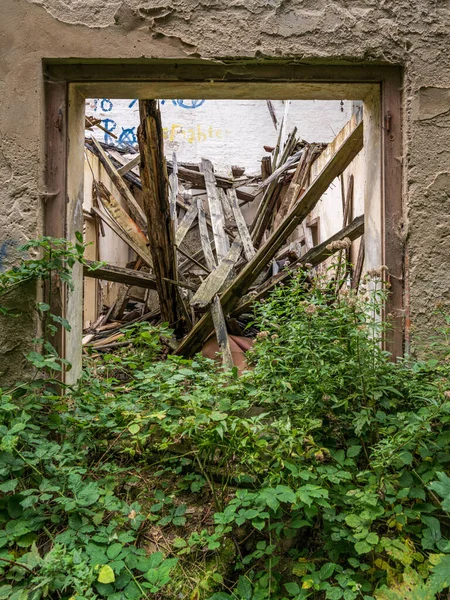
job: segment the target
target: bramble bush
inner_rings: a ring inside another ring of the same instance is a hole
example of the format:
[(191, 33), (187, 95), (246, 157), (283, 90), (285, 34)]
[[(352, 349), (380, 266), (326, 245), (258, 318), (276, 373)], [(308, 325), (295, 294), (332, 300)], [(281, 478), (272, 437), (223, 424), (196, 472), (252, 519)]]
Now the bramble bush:
[[(162, 353), (162, 342), (172, 334), (167, 328), (143, 324), (126, 332), (134, 345), (109, 354), (88, 356), (80, 383), (58, 394), (44, 376), (1, 393), (0, 430), (0, 599), (84, 598), (143, 598), (209, 600), (429, 600), (446, 597), (450, 582), (450, 429), (450, 378), (448, 331), (441, 333), (442, 344), (423, 360), (408, 358), (393, 363), (379, 342), (385, 331), (379, 315), (385, 293), (376, 277), (364, 296), (341, 289), (329, 278), (309, 280), (300, 272), (290, 284), (277, 289), (256, 308), (254, 324), (261, 331), (249, 358), (253, 368), (241, 376), (218, 368), (213, 361), (199, 357), (189, 360)], [(54, 364), (41, 364), (35, 356), (38, 369), (54, 374)]]

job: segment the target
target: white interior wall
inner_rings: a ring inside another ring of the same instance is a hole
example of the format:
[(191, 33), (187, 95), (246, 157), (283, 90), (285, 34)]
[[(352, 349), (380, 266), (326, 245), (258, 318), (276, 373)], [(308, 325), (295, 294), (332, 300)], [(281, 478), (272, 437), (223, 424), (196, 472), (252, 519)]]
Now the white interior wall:
[[(228, 174), (232, 165), (245, 167), (247, 175), (259, 174), (261, 157), (265, 154), (264, 146), (275, 146), (278, 135), (269, 112), (266, 100), (161, 100), (161, 110), (165, 139), (166, 156), (170, 159), (174, 150), (180, 162), (198, 162), (203, 158), (209, 158), (213, 163), (217, 173)], [(288, 103), (287, 120), (287, 132), (297, 126), (298, 136), (309, 142), (330, 142), (351, 117), (352, 101), (324, 100), (272, 100), (278, 124), (282, 121)], [(117, 140), (97, 128), (92, 129), (95, 137), (103, 142), (137, 145), (136, 133), (139, 122), (138, 102), (134, 100), (112, 99), (87, 99), (86, 114), (102, 120), (102, 126), (111, 131), (117, 136)]]

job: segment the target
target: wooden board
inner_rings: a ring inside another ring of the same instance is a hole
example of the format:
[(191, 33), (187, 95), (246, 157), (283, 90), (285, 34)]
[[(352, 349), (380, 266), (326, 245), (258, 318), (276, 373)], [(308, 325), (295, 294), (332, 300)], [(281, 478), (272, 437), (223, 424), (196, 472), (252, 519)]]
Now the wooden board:
[(225, 369), (232, 369), (234, 365), (230, 347), (228, 334), (219, 296), (217, 295), (213, 298), (213, 303), (211, 309), (211, 313), (217, 340), (222, 357), (222, 363)]
[(135, 199), (110, 159), (98, 141), (92, 136), (91, 140), (98, 152), (101, 161), (106, 171), (119, 192), (126, 202), (128, 207), (137, 220), (140, 227), (145, 229), (146, 225), (146, 220), (144, 212)]
[(240, 242), (233, 242), (232, 246), (217, 268), (203, 281), (191, 301), (191, 306), (196, 309), (200, 310), (204, 309), (209, 305), (216, 294), (220, 292), (223, 286), (233, 269), (241, 254), (242, 246)]
[(226, 192), (235, 220), (242, 243), (245, 257), (248, 261), (254, 256), (255, 252), (250, 234), (245, 219), (239, 206), (235, 190), (229, 188)]
[(105, 264), (95, 269), (89, 268), (96, 264), (94, 261), (85, 261), (86, 264), (83, 267), (83, 275), (86, 277), (121, 283), (131, 286), (136, 286), (148, 289), (156, 290), (156, 284), (154, 276), (144, 272), (126, 268)]
[(198, 210), (197, 206), (194, 202), (188, 209), (176, 230), (175, 239), (175, 245), (179, 247), (186, 235), (192, 226), (198, 214)]
[(204, 175), (208, 201), (211, 222), (216, 250), (217, 260), (219, 263), (226, 255), (230, 248), (229, 240), (225, 230), (225, 219), (218, 191), (211, 161), (202, 158), (201, 165), (201, 170)]
[(202, 248), (205, 259), (208, 269), (212, 272), (216, 267), (216, 262), (213, 255), (206, 220), (206, 216), (204, 211), (202, 202), (201, 198), (197, 198), (198, 217), (199, 225), (199, 229)]

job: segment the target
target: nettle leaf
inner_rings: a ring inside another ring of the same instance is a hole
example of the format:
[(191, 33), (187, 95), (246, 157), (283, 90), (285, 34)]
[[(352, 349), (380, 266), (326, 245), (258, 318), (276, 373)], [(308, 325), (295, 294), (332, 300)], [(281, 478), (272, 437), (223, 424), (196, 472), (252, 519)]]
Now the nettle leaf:
[(103, 565), (100, 570), (97, 578), (100, 583), (106, 584), (113, 583), (115, 580), (115, 575), (113, 569), (108, 565)]
[(364, 541), (360, 541), (355, 544), (355, 549), (358, 554), (365, 554), (371, 551), (372, 550), (372, 546), (366, 542)]
[(438, 477), (439, 481), (434, 481), (430, 483), (427, 487), (438, 494), (443, 499), (442, 506), (444, 510), (450, 511), (450, 478), (444, 472), (439, 472), (435, 474)]
[(78, 492), (76, 496), (77, 503), (81, 506), (86, 507), (96, 503), (100, 496), (98, 485), (94, 482), (90, 482), (82, 487)]
[(321, 568), (319, 572), (319, 576), (322, 581), (327, 579), (332, 576), (337, 565), (334, 563), (325, 563)]
[(289, 583), (285, 583), (284, 586), (286, 590), (290, 595), (294, 596), (298, 595), (301, 591), (301, 589), (297, 582), (290, 582)]
[(0, 491), (5, 493), (14, 491), (18, 484), (18, 480), (16, 479), (12, 479), (7, 481), (0, 484)]
[(252, 596), (252, 585), (247, 577), (241, 575), (239, 578), (238, 585), (235, 587), (240, 596), (245, 600), (251, 600)]

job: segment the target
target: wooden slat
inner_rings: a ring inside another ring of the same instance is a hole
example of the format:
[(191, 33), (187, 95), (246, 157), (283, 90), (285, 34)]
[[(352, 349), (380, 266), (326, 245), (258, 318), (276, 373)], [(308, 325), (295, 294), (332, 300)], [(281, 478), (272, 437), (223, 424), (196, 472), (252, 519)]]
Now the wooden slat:
[[(225, 190), (219, 188), (218, 191), (222, 206), (224, 215), (226, 220), (228, 221), (233, 219), (233, 213), (232, 209), (230, 205), (229, 199)], [(233, 188), (228, 188), (227, 193), (228, 191)]]
[(116, 222), (105, 212), (93, 207), (92, 211), (121, 239), (144, 261), (146, 265), (151, 266), (152, 264), (152, 260), (150, 255), (148, 251), (143, 252), (140, 246), (135, 243)]
[(145, 214), (131, 193), (127, 186), (110, 159), (98, 141), (92, 136), (91, 141), (99, 153), (99, 157), (106, 171), (119, 192), (126, 202), (128, 207), (137, 220), (140, 227), (144, 229), (146, 226), (146, 221)]
[(203, 207), (202, 201), (199, 197), (197, 199), (198, 217), (200, 238), (203, 252), (208, 269), (212, 272), (216, 267), (216, 262), (213, 255), (206, 220), (206, 216)]
[(226, 193), (234, 215), (235, 220), (242, 243), (245, 257), (248, 262), (254, 256), (255, 252), (250, 234), (246, 222), (239, 206), (236, 194), (234, 189), (228, 189)]
[(142, 271), (115, 266), (107, 264), (94, 269), (89, 268), (96, 263), (95, 262), (86, 260), (83, 269), (84, 276), (92, 278), (121, 283), (131, 286), (136, 286), (148, 289), (156, 289), (155, 277)]
[(204, 175), (210, 214), (216, 250), (217, 259), (219, 263), (226, 255), (230, 248), (228, 237), (225, 232), (225, 220), (221, 203), (218, 191), (211, 161), (202, 158), (201, 165), (201, 170)]
[(170, 215), (172, 220), (174, 223), (175, 231), (177, 227), (177, 212), (176, 210), (179, 185), (178, 184), (178, 167), (176, 154), (174, 151), (172, 158), (172, 165), (173, 163), (172, 171), (169, 177), (169, 184), (170, 188), (169, 195)]
[[(346, 138), (334, 144), (335, 152), (325, 164), (322, 170), (315, 178), (298, 203), (282, 222), (279, 228), (275, 231), (242, 270), (221, 297), (222, 307), (226, 313), (231, 312), (265, 267), (274, 257), (285, 241), (309, 214), (334, 179), (341, 174), (363, 147), (363, 125), (362, 121), (352, 129)], [(189, 334), (182, 342), (176, 352), (191, 355), (200, 349), (203, 342), (211, 331), (212, 322), (211, 317), (208, 313), (202, 317)], [(343, 137), (338, 134), (339, 138)]]
[(289, 265), (289, 267), (281, 271), (259, 286), (253, 291), (241, 299), (231, 314), (234, 317), (251, 310), (252, 304), (257, 301), (263, 298), (275, 287), (281, 283), (286, 283), (295, 273), (298, 268), (305, 264), (309, 264), (315, 267), (325, 260), (330, 256), (330, 251), (326, 249), (330, 243), (341, 240), (347, 237), (352, 241), (363, 235), (364, 231), (364, 216), (362, 215), (354, 219), (352, 223), (335, 234), (322, 243), (312, 248), (301, 257)]
[(358, 253), (357, 260), (351, 281), (351, 289), (358, 289), (362, 273), (364, 261), (365, 249), (364, 234), (361, 238)]
[(135, 167), (139, 165), (140, 161), (140, 154), (138, 153), (127, 163), (118, 169), (117, 171), (120, 176), (122, 176), (127, 173)]
[(233, 360), (224, 316), (219, 296), (217, 294), (213, 300), (211, 311), (212, 319), (220, 352), (222, 355), (222, 363), (225, 369), (229, 369), (233, 368)]
[(229, 275), (234, 267), (241, 254), (242, 246), (239, 242), (233, 242), (232, 246), (217, 268), (203, 281), (191, 301), (191, 306), (199, 310), (204, 309), (209, 305), (216, 294), (220, 292)]
[(193, 203), (188, 209), (176, 230), (175, 239), (175, 243), (178, 247), (182, 242), (187, 233), (192, 226), (197, 216), (198, 212), (197, 204)]
[(121, 228), (125, 233), (129, 239), (133, 241), (135, 245), (139, 247), (141, 251), (139, 255), (143, 254), (146, 258), (145, 260), (148, 265), (150, 256), (147, 249), (148, 239), (142, 231), (129, 215), (125, 211), (119, 203), (102, 182), (95, 182), (95, 187), (98, 193), (98, 198), (104, 207), (113, 219)]
[(168, 179), (164, 151), (163, 134), (160, 111), (157, 100), (140, 100), (139, 104), (141, 120), (137, 135), (141, 157), (140, 170), (144, 206), (146, 212), (149, 235), (149, 248), (152, 259), (160, 306), (162, 319), (170, 324), (174, 329), (176, 335), (181, 335), (183, 328), (183, 323), (181, 311), (178, 301), (178, 295), (172, 281), (177, 281), (177, 273), (175, 249), (175, 236), (173, 224), (171, 219), (168, 192)]

